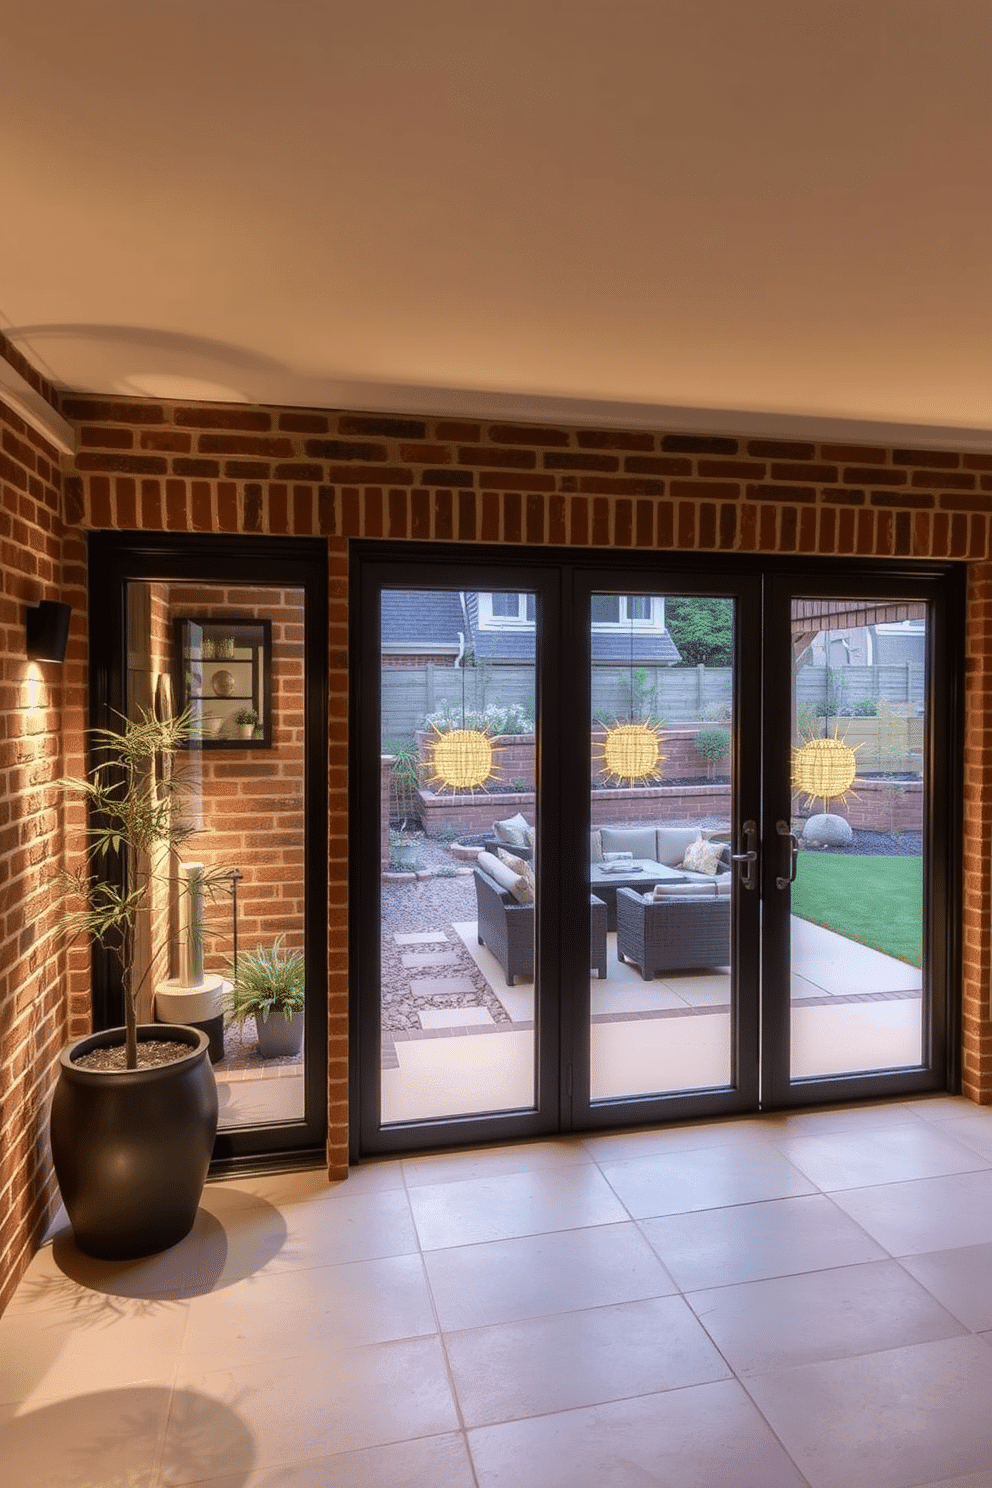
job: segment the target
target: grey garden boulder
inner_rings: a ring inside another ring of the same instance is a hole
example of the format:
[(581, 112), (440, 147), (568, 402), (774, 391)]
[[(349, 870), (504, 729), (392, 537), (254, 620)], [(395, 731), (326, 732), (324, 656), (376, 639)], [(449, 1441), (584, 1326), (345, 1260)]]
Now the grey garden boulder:
[(803, 842), (810, 846), (827, 847), (846, 847), (853, 841), (853, 831), (848, 821), (837, 814), (824, 813), (812, 816), (806, 821), (802, 834)]

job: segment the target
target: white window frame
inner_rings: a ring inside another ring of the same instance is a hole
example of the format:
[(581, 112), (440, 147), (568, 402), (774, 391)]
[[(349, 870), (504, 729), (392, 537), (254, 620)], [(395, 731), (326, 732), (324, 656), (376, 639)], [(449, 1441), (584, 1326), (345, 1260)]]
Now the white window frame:
[[(521, 592), (517, 593), (518, 609), (518, 616), (494, 615), (492, 609), (492, 593), (479, 591), (478, 596), (478, 623), (480, 630), (533, 630), (535, 626), (535, 619), (526, 617), (526, 602), (528, 597), (534, 597), (530, 592)], [(496, 591), (502, 594), (513, 591)]]
[(619, 619), (610, 621), (596, 620), (592, 621), (592, 629), (596, 631), (615, 632), (621, 629), (643, 633), (662, 634), (665, 629), (665, 604), (664, 597), (655, 595), (647, 596), (650, 600), (650, 617), (645, 619), (629, 617), (627, 602), (631, 596), (620, 594), (619, 599)]

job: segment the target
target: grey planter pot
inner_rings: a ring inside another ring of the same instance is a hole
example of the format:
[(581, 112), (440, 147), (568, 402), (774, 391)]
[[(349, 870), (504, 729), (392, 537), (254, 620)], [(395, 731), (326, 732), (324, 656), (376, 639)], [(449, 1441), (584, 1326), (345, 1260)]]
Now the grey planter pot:
[(297, 1055), (301, 1052), (304, 1032), (304, 1010), (300, 1011), (287, 1020), (281, 1011), (273, 1010), (266, 1020), (256, 1013), (255, 1018), (259, 1051), (263, 1058), (271, 1058)]

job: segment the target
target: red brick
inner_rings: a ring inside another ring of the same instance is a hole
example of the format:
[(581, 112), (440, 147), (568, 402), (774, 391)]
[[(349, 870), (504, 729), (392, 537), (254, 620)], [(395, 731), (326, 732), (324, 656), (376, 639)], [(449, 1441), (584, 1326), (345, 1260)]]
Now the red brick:
[(579, 430), (576, 435), (578, 447), (586, 449), (652, 451), (656, 449), (656, 440), (653, 433), (609, 430)]
[(341, 414), (338, 420), (338, 432), (344, 435), (360, 435), (419, 440), (426, 438), (427, 428), (426, 423), (419, 419), (377, 415)]
[(194, 407), (181, 407), (174, 410), (175, 425), (209, 429), (223, 429), (261, 432), (271, 429), (271, 415), (264, 410), (252, 408), (229, 408), (198, 405)]
[(327, 466), (326, 479), (330, 484), (409, 485), (413, 483), (413, 471), (401, 466), (357, 465), (335, 465)]
[(676, 498), (708, 498), (718, 500), (729, 500), (738, 498), (741, 494), (739, 485), (735, 482), (721, 481), (706, 481), (695, 479), (673, 480), (670, 484), (671, 495)]
[(192, 447), (192, 436), (188, 433), (179, 430), (163, 428), (141, 430), (139, 443), (142, 450), (170, 452), (180, 454), (188, 454)]
[(510, 467), (520, 469), (535, 469), (537, 462), (536, 452), (532, 450), (491, 446), (466, 446), (458, 448), (458, 462), (462, 465), (481, 467)]
[(823, 444), (820, 448), (820, 456), (824, 461), (841, 463), (850, 462), (878, 465), (887, 463), (887, 455), (885, 449), (844, 444)]
[(478, 478), (478, 484), (481, 490), (536, 491), (553, 492), (556, 486), (556, 478), (550, 474), (515, 472), (481, 471)]
[(435, 423), (434, 434), (436, 439), (457, 442), (478, 442), (481, 438), (481, 425), (473, 422), (450, 420), (440, 420)]
[(545, 543), (545, 501), (542, 495), (530, 495), (526, 497), (525, 510), (525, 524), (524, 539), (528, 544), (539, 545)]
[(823, 483), (837, 482), (838, 476), (838, 466), (820, 463), (790, 463), (773, 463), (770, 472), (771, 479), (776, 481), (797, 482), (813, 481)]
[(661, 447), (664, 452), (707, 454), (731, 456), (737, 454), (739, 446), (738, 440), (734, 438), (715, 436), (687, 435), (665, 435), (661, 441)]
[(748, 454), (756, 458), (767, 458), (783, 460), (812, 460), (815, 454), (815, 446), (809, 443), (781, 441), (766, 439), (754, 439), (747, 442), (746, 449)]
[(326, 433), (330, 427), (329, 417), (326, 413), (286, 412), (280, 412), (278, 419), (278, 428), (282, 431), (300, 433)]
[(66, 419), (87, 422), (108, 422), (140, 425), (164, 423), (165, 415), (162, 405), (155, 403), (125, 402), (72, 397), (64, 398), (61, 406), (63, 415)]
[(415, 444), (405, 443), (400, 445), (400, 457), (404, 462), (427, 464), (448, 464), (451, 459), (451, 451), (449, 445), (421, 443)]
[(459, 491), (458, 496), (458, 539), (462, 541), (472, 541), (476, 539), (477, 521), (476, 496), (471, 492)]
[(199, 454), (235, 454), (264, 456), (272, 458), (289, 458), (293, 453), (293, 443), (289, 438), (274, 436), (253, 436), (242, 434), (235, 435), (206, 433), (199, 436), (198, 447)]
[[(79, 429), (79, 444), (81, 448), (128, 449), (133, 448), (134, 436), (132, 429), (120, 429), (115, 427), (89, 426)], [(150, 448), (142, 439), (142, 448)]]
[(683, 456), (629, 456), (624, 459), (624, 471), (630, 474), (639, 474), (667, 476), (692, 475), (692, 460)]
[(525, 444), (535, 446), (569, 446), (570, 438), (568, 433), (559, 429), (510, 424), (497, 424), (489, 427), (488, 434), (489, 438), (500, 444)]
[(165, 474), (168, 469), (168, 463), (165, 457), (157, 455), (134, 455), (91, 453), (78, 453), (75, 458), (75, 468), (80, 471), (101, 472), (114, 472), (136, 474)]
[(894, 449), (892, 453), (892, 463), (914, 465), (924, 467), (950, 469), (957, 468), (961, 462), (961, 456), (956, 452), (950, 451)]
[(620, 470), (620, 459), (615, 455), (601, 455), (571, 452), (567, 453), (547, 452), (543, 455), (543, 467), (548, 470), (594, 470), (608, 472), (615, 472)]

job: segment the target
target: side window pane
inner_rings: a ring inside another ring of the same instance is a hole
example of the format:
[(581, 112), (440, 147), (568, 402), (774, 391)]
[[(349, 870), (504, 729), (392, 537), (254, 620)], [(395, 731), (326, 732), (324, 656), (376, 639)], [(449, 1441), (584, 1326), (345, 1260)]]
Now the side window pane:
[(592, 597), (592, 622), (597, 623), (619, 623), (620, 617), (620, 597), (616, 595), (599, 594)]

